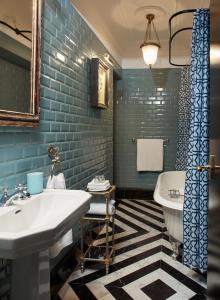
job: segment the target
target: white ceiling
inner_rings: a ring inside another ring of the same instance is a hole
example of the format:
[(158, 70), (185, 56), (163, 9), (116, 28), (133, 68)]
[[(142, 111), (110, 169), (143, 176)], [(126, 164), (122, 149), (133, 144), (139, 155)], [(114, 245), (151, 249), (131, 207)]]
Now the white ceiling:
[[(195, 8), (202, 8), (209, 7), (210, 0), (71, 0), (74, 5), (89, 25), (96, 33), (113, 57), (124, 67), (146, 67), (143, 62), (140, 45), (143, 41), (147, 23), (146, 18), (147, 13), (155, 13), (155, 24), (160, 40), (162, 47), (160, 50), (157, 64), (161, 66), (168, 66), (168, 42), (169, 40), (168, 21), (171, 15), (180, 10)], [(191, 39), (191, 32), (189, 31), (177, 36), (173, 44), (173, 56), (180, 61), (185, 61), (188, 56), (189, 58)], [(188, 13), (187, 15), (176, 18), (174, 30), (184, 27), (188, 27), (192, 25), (192, 17)]]

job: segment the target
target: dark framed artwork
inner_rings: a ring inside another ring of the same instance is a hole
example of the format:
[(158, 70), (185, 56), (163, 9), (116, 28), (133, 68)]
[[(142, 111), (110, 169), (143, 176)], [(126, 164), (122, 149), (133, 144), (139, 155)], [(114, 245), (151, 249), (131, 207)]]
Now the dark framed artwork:
[(109, 70), (107, 66), (99, 59), (94, 57), (91, 61), (91, 106), (101, 108), (107, 108), (108, 106), (108, 100), (109, 94), (108, 96), (109, 80)]

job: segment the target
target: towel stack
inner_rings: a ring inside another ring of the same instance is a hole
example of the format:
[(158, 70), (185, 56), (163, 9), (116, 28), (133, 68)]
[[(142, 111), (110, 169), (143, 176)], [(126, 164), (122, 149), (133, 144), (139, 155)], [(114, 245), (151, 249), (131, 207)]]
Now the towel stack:
[(110, 184), (109, 180), (106, 180), (102, 182), (97, 182), (94, 178), (92, 181), (88, 183), (87, 187), (89, 191), (104, 191), (110, 188), (111, 185)]
[[(91, 203), (90, 205), (90, 209), (87, 213), (87, 214), (104, 215), (106, 214), (107, 206), (106, 208), (106, 203), (102, 202), (104, 203)], [(115, 199), (114, 201), (113, 199), (109, 201), (108, 206), (108, 211), (109, 215), (115, 214), (114, 213), (115, 209), (114, 205), (115, 203)]]

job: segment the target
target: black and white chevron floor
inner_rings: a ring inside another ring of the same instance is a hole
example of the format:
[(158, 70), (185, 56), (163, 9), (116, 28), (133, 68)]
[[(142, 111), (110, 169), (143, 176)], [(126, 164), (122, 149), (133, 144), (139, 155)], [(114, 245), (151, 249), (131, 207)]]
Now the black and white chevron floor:
[[(87, 266), (84, 273), (79, 270), (74, 271), (62, 287), (59, 293), (59, 298), (63, 300), (93, 300), (97, 299), (102, 300), (107, 300), (120, 299), (125, 300), (129, 299), (142, 300), (146, 299), (161, 300), (167, 299), (174, 300), (199, 299), (199, 300), (206, 299), (206, 283), (204, 277), (186, 267), (179, 262), (174, 260), (170, 257), (171, 251), (171, 246), (165, 233), (164, 234), (165, 227), (162, 208), (158, 204), (153, 201), (139, 200), (127, 200), (122, 200), (117, 208), (116, 221), (116, 256), (114, 262), (110, 267), (110, 271), (108, 275), (105, 274), (105, 269), (102, 264)], [(98, 237), (97, 244), (102, 244), (105, 240), (102, 232)]]

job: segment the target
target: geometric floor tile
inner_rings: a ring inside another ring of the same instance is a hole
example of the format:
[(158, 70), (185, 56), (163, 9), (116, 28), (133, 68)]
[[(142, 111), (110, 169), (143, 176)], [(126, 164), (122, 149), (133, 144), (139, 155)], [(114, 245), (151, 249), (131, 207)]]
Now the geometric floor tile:
[[(117, 208), (116, 217), (116, 232), (115, 236), (116, 254), (114, 261), (110, 266), (109, 270), (109, 274), (105, 275), (105, 268), (103, 264), (86, 264), (84, 274), (78, 269), (72, 273), (59, 292), (59, 299), (66, 300), (129, 300), (133, 299), (138, 300), (163, 300), (167, 299), (174, 300), (205, 299), (206, 291), (206, 283), (205, 278), (196, 272), (191, 270), (180, 262), (176, 261), (171, 258), (172, 249), (166, 231), (162, 207), (154, 201), (144, 200), (131, 200), (123, 199)], [(96, 244), (100, 245), (104, 244), (104, 231), (101, 231), (96, 240)]]
[(169, 287), (169, 286), (159, 279), (140, 289), (153, 300), (164, 300), (168, 298), (176, 293), (176, 291)]

